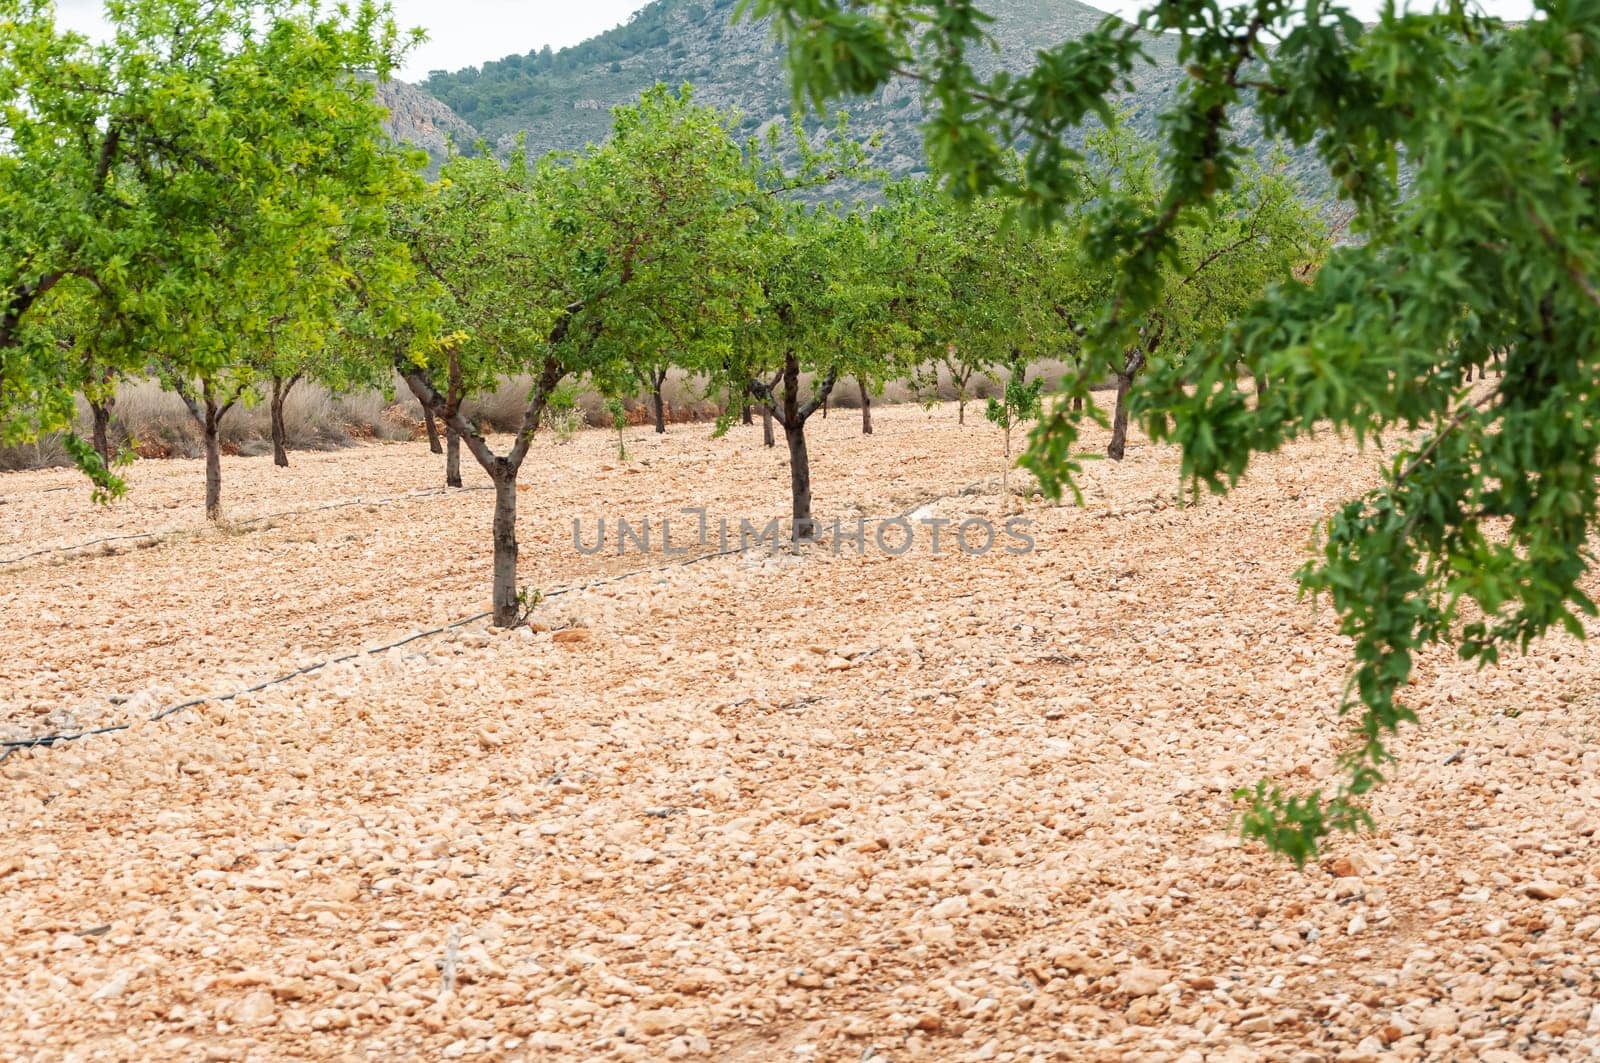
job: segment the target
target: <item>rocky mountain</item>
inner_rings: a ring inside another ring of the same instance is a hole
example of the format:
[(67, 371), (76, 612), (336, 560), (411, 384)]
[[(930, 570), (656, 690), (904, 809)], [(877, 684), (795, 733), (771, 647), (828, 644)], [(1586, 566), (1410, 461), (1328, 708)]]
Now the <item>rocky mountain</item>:
[(376, 85), (377, 101), (389, 110), (389, 117), (385, 124), (386, 131), (398, 141), (408, 143), (427, 152), (431, 159), (430, 172), (436, 174), (452, 140), (460, 150), (469, 151), (480, 136), (477, 130), (439, 99), (405, 82), (391, 80)]
[[(732, 20), (738, 0), (654, 0), (626, 24), (559, 52), (544, 49), (453, 72), (433, 71), (421, 87), (482, 133), (496, 151), (507, 151), (518, 134), (525, 134), (530, 151), (575, 150), (608, 136), (611, 106), (630, 101), (656, 82), (693, 84), (698, 101), (738, 112), (742, 133), (753, 134), (790, 115), (795, 104), (781, 53), (766, 24)], [(1104, 12), (1072, 0), (987, 0), (983, 7), (996, 17), (991, 32), (999, 48), (983, 58), (990, 68), (1025, 69), (1037, 51), (1085, 33), (1106, 17)], [(920, 173), (925, 166), (920, 132), (923, 110), (916, 86), (897, 79), (872, 96), (843, 102), (855, 135), (877, 135), (872, 163), (897, 177)], [(1155, 63), (1137, 72), (1134, 90), (1121, 100), (1134, 126), (1153, 134), (1157, 117), (1183, 75), (1175, 64), (1175, 46), (1170, 40), (1151, 36), (1146, 45)], [(1291, 156), (1289, 167), (1311, 192), (1326, 188), (1327, 179), (1314, 155), (1304, 151)], [(1233, 121), (1244, 138), (1265, 147), (1254, 112), (1242, 108)]]

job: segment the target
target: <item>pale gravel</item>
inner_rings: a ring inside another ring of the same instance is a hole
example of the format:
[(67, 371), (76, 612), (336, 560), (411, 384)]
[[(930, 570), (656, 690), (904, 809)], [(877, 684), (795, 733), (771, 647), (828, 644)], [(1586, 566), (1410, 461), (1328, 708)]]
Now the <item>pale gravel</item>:
[[(478, 491), (344, 507), (215, 532), (201, 527), (196, 462), (140, 462), (129, 499), (99, 512), (62, 472), (0, 475), (0, 556), (122, 533), (169, 532), (146, 548), (54, 554), (1, 568), (0, 726), (13, 735), (131, 720), (132, 730), (14, 755), (0, 767), (0, 1055), (42, 1059), (246, 1059), (1211, 1060), (1594, 1059), (1600, 1041), (1600, 651), (1562, 638), (1481, 674), (1439, 651), (1425, 654), (1409, 699), (1427, 726), (1406, 732), (1371, 835), (1336, 840), (1323, 864), (1300, 873), (1234, 838), (1230, 790), (1270, 774), (1307, 787), (1327, 781), (1347, 726), (1333, 714), (1348, 660), (1328, 610), (1295, 598), (1312, 522), (1372, 482), (1378, 457), (1327, 439), (1263, 460), (1233, 497), (1178, 509), (1175, 454), (1137, 443), (1124, 464), (1093, 464), (1085, 510), (1025, 502), (1040, 548), (1031, 556), (773, 556), (761, 551), (641, 574), (546, 602), (537, 632), (490, 633), (480, 624), (151, 724), (138, 718), (177, 695), (219, 691), (484, 609), (490, 496)], [(675, 426), (664, 441), (633, 432), (626, 466), (604, 432), (537, 447), (522, 497), (523, 579), (547, 590), (662, 563), (662, 557), (578, 556), (569, 543), (572, 516), (661, 514), (688, 502), (761, 521), (786, 509), (784, 466), (746, 427), (717, 442), (696, 426)], [(863, 440), (848, 413), (813, 423), (818, 516), (999, 515), (996, 433), (939, 410), (877, 410), (878, 435)], [(234, 519), (435, 488), (438, 461), (410, 443), (296, 457), (286, 473), (262, 459), (228, 459), (225, 490)], [(981, 480), (979, 493), (927, 501)]]

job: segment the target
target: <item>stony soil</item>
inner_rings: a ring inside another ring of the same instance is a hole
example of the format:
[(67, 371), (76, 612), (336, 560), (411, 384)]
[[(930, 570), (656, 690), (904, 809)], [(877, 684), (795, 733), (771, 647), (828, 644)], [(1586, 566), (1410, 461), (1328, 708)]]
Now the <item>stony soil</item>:
[[(392, 445), (297, 457), (287, 472), (256, 458), (224, 462), (230, 526), (204, 529), (196, 462), (140, 463), (127, 499), (98, 512), (66, 472), (0, 475), (0, 726), (10, 738), (131, 721), (131, 729), (10, 756), (0, 767), (0, 1056), (46, 1059), (1210, 1060), (1595, 1059), (1600, 1044), (1600, 649), (1559, 639), (1481, 675), (1440, 653), (1426, 656), (1410, 699), (1426, 726), (1408, 733), (1371, 835), (1342, 839), (1303, 874), (1234, 839), (1230, 791), (1269, 774), (1309, 788), (1328, 775), (1346, 726), (1334, 714), (1347, 658), (1329, 613), (1295, 597), (1313, 521), (1370, 483), (1378, 456), (1320, 440), (1261, 463), (1233, 498), (1178, 509), (1175, 455), (1139, 444), (1122, 465), (1093, 465), (1085, 509), (1025, 501), (1036, 552), (933, 555), (925, 535), (905, 554), (753, 551), (699, 561), (574, 550), (572, 517), (669, 515), (687, 503), (761, 523), (787, 508), (783, 458), (742, 428), (720, 442), (687, 425), (660, 439), (634, 432), (625, 464), (605, 432), (535, 449), (522, 498), (523, 579), (549, 593), (532, 629), (500, 634), (474, 623), (150, 723), (142, 719), (183, 695), (219, 693), (482, 611), (487, 587), (489, 495), (436, 492), (439, 468), (420, 445)], [(877, 411), (878, 435), (863, 440), (847, 415), (814, 424), (818, 516), (1001, 516), (994, 431), (905, 408)]]

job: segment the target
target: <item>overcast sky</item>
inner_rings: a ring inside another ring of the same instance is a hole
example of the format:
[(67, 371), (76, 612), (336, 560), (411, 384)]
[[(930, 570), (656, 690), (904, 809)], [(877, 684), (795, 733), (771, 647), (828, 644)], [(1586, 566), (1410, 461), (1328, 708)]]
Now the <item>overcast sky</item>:
[[(457, 0), (391, 0), (401, 26), (426, 28), (430, 39), (413, 53), (400, 75), (407, 80), (422, 80), (430, 69), (454, 70), (510, 55), (537, 50), (548, 44), (555, 50), (579, 42), (627, 20), (632, 12), (646, 5), (638, 0)], [(101, 0), (56, 0), (63, 22), (94, 35), (101, 27)], [(1506, 18), (1526, 18), (1532, 0), (1480, 0), (1483, 9)], [(1094, 6), (1130, 15), (1145, 6), (1138, 0), (1091, 0)], [(1352, 0), (1350, 7), (1365, 18), (1380, 8), (1380, 0)]]

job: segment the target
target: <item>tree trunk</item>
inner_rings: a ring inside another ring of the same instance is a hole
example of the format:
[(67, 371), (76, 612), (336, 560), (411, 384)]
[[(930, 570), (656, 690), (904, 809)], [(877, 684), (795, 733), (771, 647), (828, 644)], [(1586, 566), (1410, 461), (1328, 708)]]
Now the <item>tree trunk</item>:
[(493, 625), (503, 628), (513, 627), (519, 620), (516, 578), (518, 547), (516, 536), (516, 475), (503, 465), (493, 473), (495, 492), (495, 506), (493, 522)]
[(460, 465), (460, 435), (447, 424), (446, 429), (446, 486), (460, 488), (462, 484)]
[(201, 428), (205, 452), (206, 468), (205, 510), (208, 521), (218, 521), (221, 517), (220, 422), (239, 396), (238, 390), (224, 403), (219, 404), (211, 380), (204, 379), (199, 398), (180, 380), (172, 385), (196, 424)]
[(289, 467), (286, 450), (286, 427), (284, 417), (284, 405), (290, 390), (294, 385), (294, 380), (285, 381), (275, 375), (271, 380), (272, 388), (269, 405), (274, 464), (278, 467)]
[(1252, 373), (1258, 402), (1266, 395), (1269, 387), (1268, 380), (1264, 374), (1258, 373)]
[(664, 434), (666, 430), (664, 404), (662, 393), (662, 386), (664, 379), (664, 374), (659, 377), (652, 375), (652, 400), (656, 434)]
[(1124, 459), (1129, 418), (1128, 399), (1133, 377), (1131, 372), (1118, 372), (1116, 379), (1116, 403), (1112, 427), (1112, 432), (1107, 453), (1110, 459), (1119, 461)]
[(764, 446), (771, 447), (775, 446), (775, 440), (773, 426), (773, 419), (770, 409), (763, 403), (762, 415), (763, 427), (763, 440)]
[(285, 447), (286, 433), (282, 400), (275, 398), (270, 401), (270, 415), (274, 465), (278, 467), (288, 467), (289, 463)]
[(811, 509), (812, 498), (810, 485), (809, 462), (803, 423), (785, 429), (791, 476), (793, 535), (796, 540), (809, 541), (815, 538)]
[(458, 454), (460, 444), (464, 442), (477, 462), (489, 474), (495, 490), (495, 507), (492, 528), (493, 545), (492, 613), (495, 626), (511, 627), (521, 619), (517, 580), (516, 500), (518, 475), (539, 426), (547, 400), (566, 372), (560, 362), (549, 356), (523, 415), (522, 424), (506, 456), (496, 456), (475, 426), (437, 390), (424, 374), (396, 358), (396, 366), (424, 407), (431, 405), (449, 432)]
[(90, 398), (89, 403), (92, 415), (92, 441), (94, 449), (98, 453), (107, 469), (111, 466), (112, 457), (110, 447), (109, 434), (110, 407), (114, 400), (108, 399), (103, 402)]
[(747, 401), (742, 406), (741, 421), (743, 425), (753, 425), (753, 413), (751, 404)]
[[(808, 542), (816, 539), (816, 530), (812, 517), (812, 501), (808, 455), (804, 431), (805, 422), (820, 408), (825, 411), (833, 388), (837, 380), (837, 368), (830, 368), (812, 399), (804, 403), (800, 403), (799, 362), (791, 349), (786, 355), (782, 374), (783, 390), (779, 420), (784, 429), (789, 452), (792, 504), (792, 539), (797, 542)], [(769, 390), (767, 398), (770, 407), (772, 398)]]
[(446, 487), (462, 487), (460, 469), (460, 436), (449, 424), (459, 413), (464, 394), (464, 387), (458, 352), (452, 347), (449, 357), (446, 402), (442, 412), (446, 421), (447, 436), (446, 471)]
[(870, 392), (865, 381), (858, 377), (857, 381), (862, 405), (862, 431), (865, 436), (873, 434), (871, 411), (871, 397)]
[(1010, 413), (1008, 409), (1008, 420), (1004, 428), (1004, 459), (1002, 471), (1002, 507), (1009, 512), (1010, 503), (1009, 480), (1009, 470), (1011, 466), (1011, 426), (1009, 422)]
[(430, 453), (437, 455), (442, 454), (443, 450), (434, 413), (429, 405), (423, 404), (423, 412), (426, 432), (429, 443)]
[(219, 419), (213, 409), (208, 409), (203, 430), (206, 466), (205, 507), (207, 520), (215, 522), (221, 519), (221, 490), (222, 486), (220, 460)]
[(1123, 459), (1125, 452), (1129, 415), (1128, 398), (1134, 378), (1146, 362), (1148, 356), (1157, 350), (1164, 335), (1165, 321), (1161, 320), (1145, 339), (1146, 346), (1136, 347), (1128, 352), (1123, 368), (1117, 375), (1116, 404), (1113, 420), (1112, 434), (1107, 453), (1110, 459), (1119, 461)]

